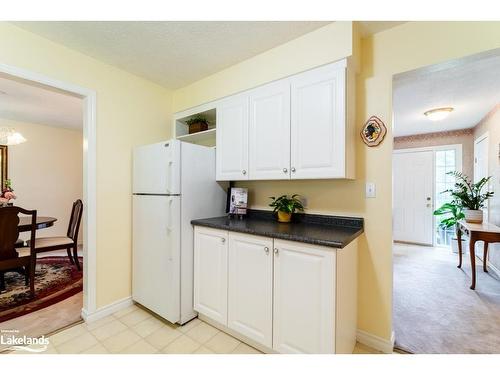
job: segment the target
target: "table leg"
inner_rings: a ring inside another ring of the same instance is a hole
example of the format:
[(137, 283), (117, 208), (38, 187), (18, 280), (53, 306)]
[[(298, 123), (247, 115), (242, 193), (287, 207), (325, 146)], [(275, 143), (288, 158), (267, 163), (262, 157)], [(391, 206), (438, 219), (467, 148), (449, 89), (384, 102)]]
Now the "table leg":
[(487, 262), (488, 248), (488, 244), (489, 244), (486, 240), (484, 243), (484, 248), (483, 265), (483, 270), (484, 272), (488, 272), (487, 267)]
[(470, 237), (470, 247), (469, 252), (470, 250), (471, 265), (472, 279), (472, 283), (470, 287), (470, 289), (474, 290), (475, 289), (476, 279), (475, 257), (475, 246), (476, 240), (472, 238), (472, 234)]
[(462, 262), (462, 237), (460, 228), (457, 227), (456, 232), (457, 239), (458, 243), (459, 263), (457, 267), (460, 268), (461, 268)]

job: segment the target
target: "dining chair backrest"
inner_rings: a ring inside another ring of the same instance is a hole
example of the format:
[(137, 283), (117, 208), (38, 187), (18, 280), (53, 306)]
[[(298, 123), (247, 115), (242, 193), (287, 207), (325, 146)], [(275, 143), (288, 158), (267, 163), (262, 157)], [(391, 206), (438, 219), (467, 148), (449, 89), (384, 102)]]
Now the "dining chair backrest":
[(67, 237), (70, 237), (76, 244), (77, 242), (81, 219), (83, 211), (83, 202), (79, 199), (73, 203), (71, 215), (68, 228)]
[(20, 213), (31, 216), (31, 229), (30, 242), (31, 254), (33, 254), (35, 246), (36, 223), (37, 211), (35, 210), (26, 210), (20, 207), (14, 206), (0, 208), (0, 260), (12, 259), (18, 257), (18, 253), (15, 249), (15, 244), (19, 236), (19, 231), (18, 227), (19, 221), (19, 215)]

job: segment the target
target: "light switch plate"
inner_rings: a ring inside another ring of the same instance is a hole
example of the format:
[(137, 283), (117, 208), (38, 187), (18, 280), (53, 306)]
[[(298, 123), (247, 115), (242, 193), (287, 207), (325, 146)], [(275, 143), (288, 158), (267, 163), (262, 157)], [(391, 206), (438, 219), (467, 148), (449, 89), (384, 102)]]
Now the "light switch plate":
[(376, 187), (375, 183), (369, 182), (367, 182), (366, 185), (366, 198), (375, 198), (376, 196)]

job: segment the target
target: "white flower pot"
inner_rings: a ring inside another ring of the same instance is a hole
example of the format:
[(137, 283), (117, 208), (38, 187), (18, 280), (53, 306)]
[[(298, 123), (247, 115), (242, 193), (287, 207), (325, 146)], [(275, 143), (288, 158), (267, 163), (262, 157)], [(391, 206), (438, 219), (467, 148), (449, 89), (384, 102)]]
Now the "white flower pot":
[[(451, 241), (451, 246), (452, 252), (458, 254), (458, 239), (456, 238), (452, 238)], [(462, 239), (462, 254), (464, 254), (468, 253), (469, 244), (467, 239), (463, 238)]]
[(479, 224), (483, 222), (483, 211), (481, 210), (475, 210), (465, 209), (464, 211), (466, 223), (477, 223)]

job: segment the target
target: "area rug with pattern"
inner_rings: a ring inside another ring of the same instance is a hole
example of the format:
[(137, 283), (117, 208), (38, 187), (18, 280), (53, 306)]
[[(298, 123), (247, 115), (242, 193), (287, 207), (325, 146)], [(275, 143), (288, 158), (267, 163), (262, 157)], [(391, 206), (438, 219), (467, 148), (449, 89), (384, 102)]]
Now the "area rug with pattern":
[[(35, 299), (30, 298), (29, 291), (29, 287), (25, 286), (24, 275), (17, 272), (5, 272), (5, 290), (0, 292), (0, 322), (15, 318), (46, 307), (61, 301), (82, 291), (83, 287), (83, 272), (76, 269), (75, 265), (70, 263), (68, 257), (59, 256), (39, 258), (37, 261), (35, 275)], [(79, 262), (82, 263), (81, 257)]]

